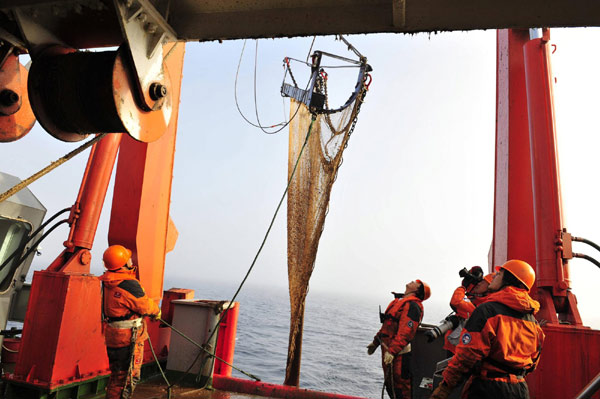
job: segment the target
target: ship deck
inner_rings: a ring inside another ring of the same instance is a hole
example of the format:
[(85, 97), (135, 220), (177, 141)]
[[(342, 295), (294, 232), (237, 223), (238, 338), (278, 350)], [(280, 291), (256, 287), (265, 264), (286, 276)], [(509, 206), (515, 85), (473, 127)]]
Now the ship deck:
[[(214, 390), (201, 389), (193, 387), (181, 387), (177, 386), (172, 388), (171, 393), (171, 399), (255, 399), (259, 398), (264, 399), (268, 399), (272, 397), (251, 395), (238, 393), (229, 392), (213, 389)], [(134, 391), (133, 399), (167, 399), (166, 387), (161, 379), (154, 379), (149, 381), (139, 384)]]

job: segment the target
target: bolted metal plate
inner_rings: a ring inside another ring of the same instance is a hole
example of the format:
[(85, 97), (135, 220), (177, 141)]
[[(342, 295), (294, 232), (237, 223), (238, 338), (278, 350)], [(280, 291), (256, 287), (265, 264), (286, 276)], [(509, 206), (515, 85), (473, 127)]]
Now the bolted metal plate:
[(146, 111), (140, 108), (135, 97), (136, 89), (132, 74), (123, 59), (123, 50), (120, 50), (116, 58), (113, 73), (113, 94), (117, 112), (126, 131), (130, 136), (136, 140), (144, 142), (152, 142), (158, 139), (165, 133), (171, 118), (172, 112), (172, 88), (169, 74), (165, 64), (163, 65), (164, 75), (162, 82), (166, 95), (156, 100), (152, 111)]

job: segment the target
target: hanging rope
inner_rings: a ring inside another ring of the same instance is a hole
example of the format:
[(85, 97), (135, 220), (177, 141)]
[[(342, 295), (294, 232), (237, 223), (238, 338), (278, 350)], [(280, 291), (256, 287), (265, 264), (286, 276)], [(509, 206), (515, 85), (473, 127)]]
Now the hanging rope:
[(0, 195), (0, 202), (2, 202), (13, 195), (56, 168), (74, 157), (103, 138), (107, 133), (103, 133), (88, 141), (76, 149), (70, 152), (34, 174), (11, 188)]

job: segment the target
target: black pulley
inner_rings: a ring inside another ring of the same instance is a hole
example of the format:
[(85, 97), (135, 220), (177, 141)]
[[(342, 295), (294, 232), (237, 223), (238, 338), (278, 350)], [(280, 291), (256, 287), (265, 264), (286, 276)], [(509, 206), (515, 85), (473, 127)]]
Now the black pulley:
[(53, 47), (46, 50), (35, 59), (29, 72), (28, 89), (31, 104), (37, 119), (50, 134), (63, 141), (80, 141), (90, 134), (127, 132), (116, 109), (113, 91), (113, 75), (117, 51), (95, 52), (78, 52), (58, 47)]

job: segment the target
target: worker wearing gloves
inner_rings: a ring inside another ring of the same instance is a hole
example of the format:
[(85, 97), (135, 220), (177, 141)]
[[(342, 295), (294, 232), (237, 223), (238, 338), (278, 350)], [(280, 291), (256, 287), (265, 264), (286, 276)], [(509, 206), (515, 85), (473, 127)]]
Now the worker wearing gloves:
[(405, 294), (394, 294), (395, 298), (388, 306), (385, 312), (381, 316), (382, 326), (372, 342), (367, 347), (369, 355), (373, 354), (378, 346), (382, 345), (382, 364), (386, 389), (391, 399), (411, 398), (411, 380), (410, 367), (411, 348), (410, 344), (423, 317), (423, 307), (422, 302), (431, 296), (430, 286), (420, 280), (416, 280), (406, 284)]
[(455, 348), (466, 321), (474, 311), (476, 306), (483, 302), (488, 291), (488, 287), (492, 280), (494, 274), (489, 274), (483, 278), (483, 269), (479, 266), (473, 266), (467, 272), (466, 267), (458, 273), (463, 277), (461, 285), (455, 289), (450, 301), (450, 306), (458, 318), (458, 326), (454, 329), (447, 332), (444, 339), (444, 348), (449, 352), (449, 356), (455, 353)]
[(105, 340), (111, 373), (106, 394), (106, 399), (131, 399), (135, 386), (140, 378), (140, 374), (143, 357), (144, 342), (148, 337), (147, 328), (142, 316), (160, 318), (160, 311), (156, 303), (151, 299), (147, 297), (144, 290), (136, 278), (136, 269), (132, 262), (132, 251), (120, 245), (112, 245), (104, 252), (103, 259), (106, 271), (100, 278), (103, 285), (103, 303), (102, 311), (104, 323)]
[(529, 398), (529, 391), (524, 376), (536, 368), (544, 338), (544, 333), (534, 317), (540, 307), (539, 303), (531, 298), (528, 293), (535, 281), (535, 273), (532, 267), (524, 261), (510, 260), (500, 267), (489, 287), (490, 291), (495, 291), (487, 296), (486, 301), (477, 307), (467, 322), (454, 356), (443, 373), (443, 380), (432, 394), (431, 399), (446, 399), (463, 378), (471, 374), (463, 390), (463, 398), (469, 399), (478, 398), (504, 398), (525, 399)]

